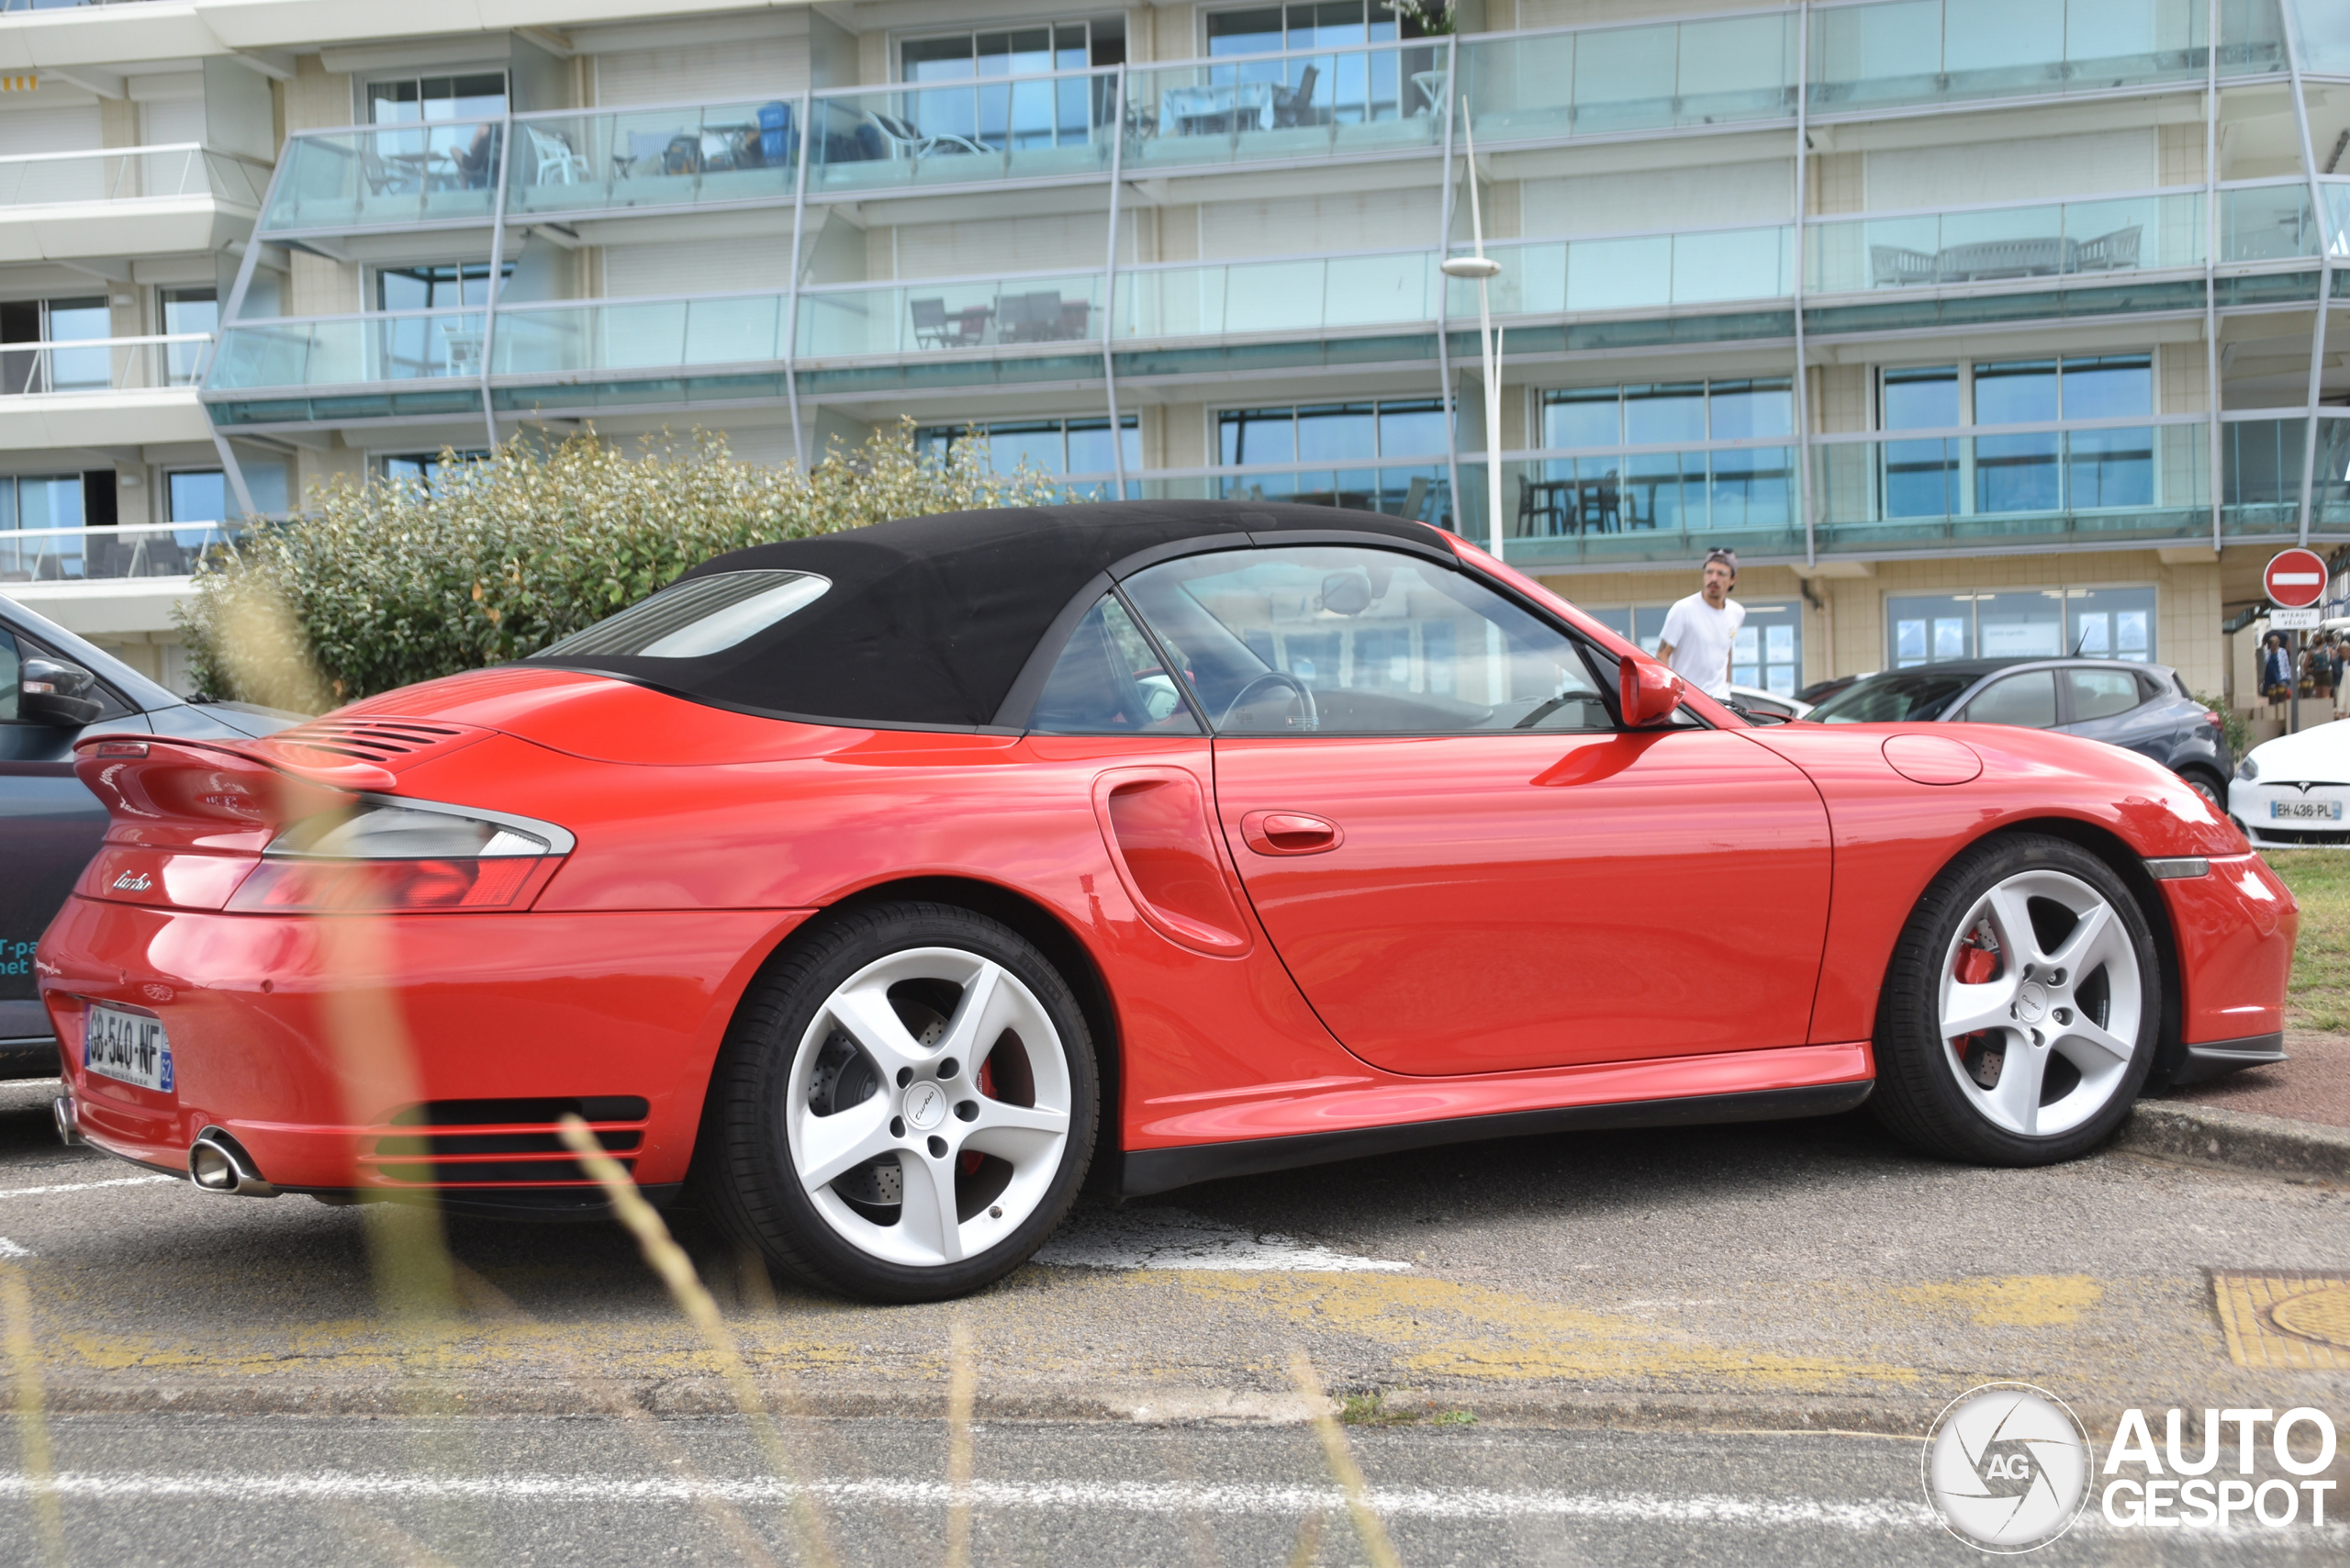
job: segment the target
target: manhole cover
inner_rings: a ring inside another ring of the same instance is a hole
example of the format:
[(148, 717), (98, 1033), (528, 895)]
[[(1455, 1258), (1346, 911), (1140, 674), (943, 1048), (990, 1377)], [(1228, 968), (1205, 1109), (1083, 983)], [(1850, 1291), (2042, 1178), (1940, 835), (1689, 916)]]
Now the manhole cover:
[(2267, 1317), (2275, 1327), (2298, 1337), (2331, 1346), (2350, 1349), (2350, 1286), (2332, 1285), (2290, 1295), (2268, 1307)]
[(2350, 1274), (2290, 1271), (2211, 1272), (2215, 1304), (2232, 1360), (2240, 1366), (2350, 1371)]

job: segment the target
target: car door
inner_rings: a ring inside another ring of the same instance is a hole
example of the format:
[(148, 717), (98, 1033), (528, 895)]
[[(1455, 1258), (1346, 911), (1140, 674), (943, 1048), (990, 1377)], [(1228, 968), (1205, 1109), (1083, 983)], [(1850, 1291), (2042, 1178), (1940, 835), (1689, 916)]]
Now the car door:
[(2066, 700), (2065, 729), (2068, 733), (2135, 750), (2165, 766), (2170, 765), (2177, 725), (2149, 702), (2148, 679), (2134, 671), (2107, 667), (2074, 666), (2061, 671), (2063, 694)]
[[(21, 661), (28, 656), (55, 655), (0, 625), (0, 1076), (12, 1067), (10, 1043), (47, 1042), (51, 1031), (36, 994), (33, 955), (36, 945), (96, 848), (106, 826), (107, 813), (73, 773), (71, 747), (81, 731), (25, 720), (19, 713)], [(147, 727), (119, 699), (109, 699), (109, 728)]]
[(1686, 722), (1628, 734), (1614, 720), (1615, 659), (1454, 566), (1394, 551), (1284, 545), (1187, 557), (1148, 567), (1122, 585), (1213, 723), (1216, 809), (1245, 889), (1273, 946), (1326, 1025), (1357, 1056), (1393, 1071), (1442, 1076), (1802, 1044), (1824, 939), (1830, 874), (1829, 823), (1818, 792), (1799, 769), (1738, 733)]

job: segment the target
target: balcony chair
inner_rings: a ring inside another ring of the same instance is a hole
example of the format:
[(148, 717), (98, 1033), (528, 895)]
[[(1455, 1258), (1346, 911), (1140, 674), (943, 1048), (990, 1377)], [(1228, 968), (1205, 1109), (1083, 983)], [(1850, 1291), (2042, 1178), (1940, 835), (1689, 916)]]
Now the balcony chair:
[(1872, 245), (1870, 252), (1874, 287), (1901, 287), (1933, 284), (1938, 278), (1938, 258), (1933, 254), (1895, 246)]
[(2072, 262), (2072, 270), (2080, 272), (2135, 269), (2140, 263), (2140, 249), (2143, 230), (2141, 226), (2132, 226), (2080, 242)]
[(534, 185), (571, 185), (587, 181), (589, 172), (586, 160), (574, 151), (567, 137), (560, 132), (543, 132), (533, 126), (525, 125), (523, 129), (535, 161), (535, 168), (531, 183)]
[(1590, 531), (1608, 532), (1621, 531), (1621, 497), (1617, 473), (1611, 469), (1602, 479), (1583, 482), (1579, 487), (1574, 514), (1575, 532), (1580, 532)]
[(969, 307), (953, 314), (946, 311), (943, 298), (915, 299), (909, 302), (918, 346), (949, 348), (978, 346), (983, 342), (986, 327), (992, 313), (987, 307)]
[(1082, 300), (1061, 300), (1059, 307), (1059, 338), (1069, 341), (1080, 341), (1090, 337), (1091, 302)]
[(878, 129), (892, 156), (914, 161), (938, 150), (961, 154), (991, 154), (994, 150), (957, 133), (925, 134), (907, 119), (868, 109), (867, 118)]
[(1994, 280), (2053, 275), (2067, 269), (2072, 242), (2051, 237), (2042, 237), (1975, 242), (1943, 248), (1937, 257), (1938, 281), (1947, 283)]
[[(1518, 536), (1554, 535), (1562, 532), (1562, 515), (1557, 500), (1556, 487), (1547, 483), (1539, 483), (1522, 476), (1518, 477), (1519, 496), (1515, 534)], [(1539, 518), (1548, 525), (1537, 531), (1533, 525)]]
[(1275, 128), (1307, 126), (1320, 123), (1312, 105), (1314, 90), (1318, 79), (1318, 65), (1307, 64), (1294, 87), (1277, 91), (1273, 104), (1273, 124)]

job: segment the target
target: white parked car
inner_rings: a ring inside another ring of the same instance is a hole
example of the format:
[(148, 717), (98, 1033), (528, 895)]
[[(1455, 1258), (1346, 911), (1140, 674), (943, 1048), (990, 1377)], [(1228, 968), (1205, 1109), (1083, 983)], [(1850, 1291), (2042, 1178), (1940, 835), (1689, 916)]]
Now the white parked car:
[(2350, 720), (2325, 723), (2255, 745), (2239, 764), (2228, 792), (2229, 813), (2256, 848), (2306, 846), (2350, 846)]

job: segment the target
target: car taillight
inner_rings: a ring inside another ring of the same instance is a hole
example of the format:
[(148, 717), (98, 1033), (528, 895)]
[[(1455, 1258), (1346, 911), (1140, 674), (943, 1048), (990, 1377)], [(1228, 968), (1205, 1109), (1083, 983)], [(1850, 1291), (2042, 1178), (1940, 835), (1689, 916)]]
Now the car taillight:
[(346, 809), (319, 814), (289, 826), (268, 845), (260, 866), (240, 885), (226, 907), (250, 913), (385, 913), (496, 910), (526, 907), (576, 843), (569, 832), (546, 823), (438, 804), (366, 796)]

